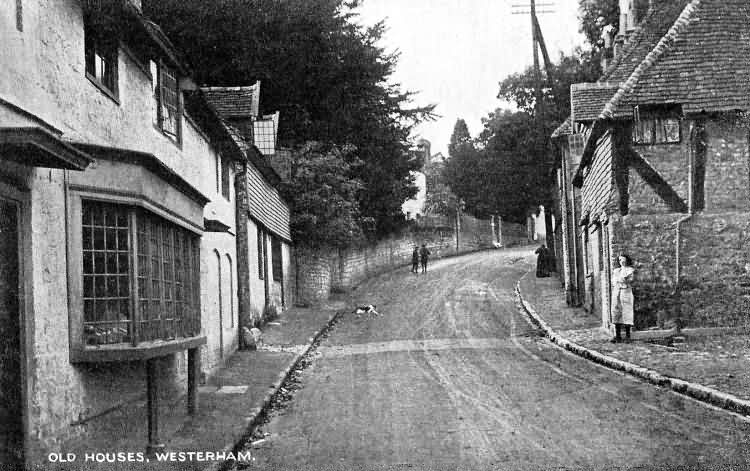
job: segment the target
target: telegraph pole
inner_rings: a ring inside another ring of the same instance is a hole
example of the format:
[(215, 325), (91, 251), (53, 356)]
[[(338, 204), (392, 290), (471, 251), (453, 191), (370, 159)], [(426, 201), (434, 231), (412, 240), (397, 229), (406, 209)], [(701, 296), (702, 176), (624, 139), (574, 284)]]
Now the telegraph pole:
[[(535, 156), (543, 156), (545, 152), (544, 141), (544, 118), (545, 112), (544, 108), (542, 82), (539, 57), (539, 51), (541, 49), (547, 74), (547, 81), (551, 87), (553, 83), (552, 66), (546, 46), (538, 20), (537, 13), (553, 13), (555, 12), (546, 8), (555, 6), (553, 3), (536, 3), (536, 0), (528, 0), (529, 4), (515, 4), (511, 7), (518, 9), (529, 9), (513, 11), (513, 14), (529, 14), (531, 22), (533, 54), (534, 82), (535, 96), (534, 119), (536, 126), (537, 137), (535, 141)], [(553, 234), (551, 207), (545, 207), (545, 227), (547, 247), (554, 253), (554, 232)], [(537, 11), (537, 5), (543, 10)], [(543, 171), (547, 171), (546, 164)]]
[[(552, 3), (541, 3), (537, 4), (535, 0), (529, 0), (529, 4), (513, 4), (511, 8), (518, 9), (511, 13), (515, 15), (525, 14), (529, 14), (531, 23), (533, 63), (534, 73), (535, 105), (535, 120), (540, 129), (544, 112), (543, 93), (543, 88), (539, 56), (539, 50), (541, 49), (545, 64), (548, 82), (552, 84), (552, 66), (538, 21), (537, 14), (554, 13), (554, 11), (546, 9), (555, 5)], [(544, 9), (537, 11), (537, 6)]]

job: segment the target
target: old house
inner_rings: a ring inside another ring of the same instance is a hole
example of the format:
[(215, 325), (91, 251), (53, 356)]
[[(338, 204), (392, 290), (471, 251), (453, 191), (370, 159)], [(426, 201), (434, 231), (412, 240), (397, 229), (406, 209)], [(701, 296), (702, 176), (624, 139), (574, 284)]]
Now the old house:
[(745, 114), (749, 106), (750, 86), (746, 79), (749, 68), (750, 4), (737, 0), (676, 0), (650, 3), (647, 12), (634, 11), (631, 2), (621, 1), (621, 22), (626, 32), (615, 40), (614, 53), (606, 73), (598, 83), (573, 85), (571, 92), (573, 125), (582, 125), (586, 144), (572, 183), (581, 191), (582, 256), (586, 280), (585, 296), (587, 305), (609, 326), (610, 302), (609, 276), (620, 253), (632, 255), (637, 270), (636, 295), (636, 327), (681, 325), (710, 326), (745, 325), (750, 291), (748, 253), (750, 174), (748, 159), (748, 128)]
[[(566, 295), (567, 304), (573, 306), (579, 306), (583, 303), (585, 288), (585, 275), (583, 267), (583, 256), (581, 240), (581, 226), (577, 223), (581, 216), (581, 199), (580, 190), (571, 184), (573, 178), (580, 162), (583, 149), (583, 134), (579, 132), (573, 132), (573, 122), (570, 117), (554, 131), (551, 137), (555, 148), (556, 156), (555, 162), (556, 184), (554, 197), (556, 204), (555, 212), (556, 216), (556, 265), (558, 274), (561, 278)], [(578, 131), (583, 130), (580, 124)]]
[(242, 169), (237, 180), (237, 186), (240, 196), (238, 211), (238, 237), (242, 253), (240, 302), (244, 325), (251, 325), (293, 303), (295, 284), (290, 226), (290, 210), (279, 190), (281, 179), (271, 163), (277, 152), (278, 112), (267, 115), (259, 114), (260, 81), (251, 86), (239, 87), (204, 87), (200, 91), (231, 132), (235, 141), (246, 153), (248, 160)]
[[(142, 16), (139, 1), (21, 0), (0, 10), (0, 162), (0, 330), (0, 465), (43, 462), (50, 451), (72, 450), (93, 440), (124, 433), (119, 421), (131, 414), (143, 419), (143, 444), (159, 448), (159, 400), (178, 398), (187, 390), (187, 412), (195, 411), (198, 377), (215, 369), (237, 346), (239, 326), (238, 266), (247, 249), (237, 251), (239, 235), (246, 226), (239, 224), (234, 178), (248, 167), (246, 153), (211, 107), (189, 77), (189, 70), (161, 30)], [(269, 237), (270, 253), (285, 253)], [(145, 396), (147, 408), (138, 406)]]

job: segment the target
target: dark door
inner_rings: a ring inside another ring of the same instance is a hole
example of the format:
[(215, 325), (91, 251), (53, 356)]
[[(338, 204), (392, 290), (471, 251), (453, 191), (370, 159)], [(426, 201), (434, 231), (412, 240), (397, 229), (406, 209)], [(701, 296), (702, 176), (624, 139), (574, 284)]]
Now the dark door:
[(0, 198), (0, 469), (10, 468), (23, 462), (23, 434), (21, 384), (20, 320), (19, 289), (19, 269), (18, 208), (17, 204)]

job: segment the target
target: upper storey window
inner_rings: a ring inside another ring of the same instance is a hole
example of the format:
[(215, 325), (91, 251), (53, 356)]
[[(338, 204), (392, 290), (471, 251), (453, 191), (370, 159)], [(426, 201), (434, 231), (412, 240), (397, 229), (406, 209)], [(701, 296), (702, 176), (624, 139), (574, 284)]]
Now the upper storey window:
[(116, 99), (118, 92), (118, 41), (113, 33), (108, 31), (103, 23), (93, 21), (89, 19), (85, 23), (84, 31), (85, 41), (85, 66), (86, 76), (95, 84), (107, 94)]
[(181, 138), (181, 107), (177, 73), (174, 69), (161, 62), (150, 61), (150, 70), (152, 77), (152, 88), (154, 95), (154, 114), (153, 112), (154, 123), (165, 135), (175, 142), (179, 143)]
[(650, 107), (646, 108), (638, 106), (634, 110), (633, 143), (647, 145), (652, 144), (663, 144), (678, 143), (681, 141), (680, 118), (680, 112), (679, 107)]

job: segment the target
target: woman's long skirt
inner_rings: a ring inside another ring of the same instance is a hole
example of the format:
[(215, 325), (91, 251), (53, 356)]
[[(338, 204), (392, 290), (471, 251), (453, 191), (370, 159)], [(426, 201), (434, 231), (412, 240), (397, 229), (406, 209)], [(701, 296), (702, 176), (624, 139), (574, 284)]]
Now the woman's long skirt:
[(634, 321), (634, 296), (631, 288), (622, 288), (614, 291), (613, 295), (612, 318), (613, 323), (620, 324), (633, 325)]

